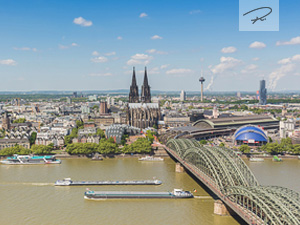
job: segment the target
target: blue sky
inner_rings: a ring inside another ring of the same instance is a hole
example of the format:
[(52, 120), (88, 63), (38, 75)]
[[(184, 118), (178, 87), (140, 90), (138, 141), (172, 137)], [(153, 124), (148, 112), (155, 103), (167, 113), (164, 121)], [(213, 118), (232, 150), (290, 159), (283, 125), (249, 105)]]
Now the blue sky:
[(205, 87), (214, 91), (257, 91), (260, 78), (266, 78), (269, 90), (299, 90), (300, 72), (300, 29), (299, 1), (285, 0), (280, 2), (280, 32), (239, 32), (239, 1), (190, 1), (174, 1), (167, 0), (155, 1), (123, 1), (119, 0), (105, 1), (55, 1), (30, 0), (8, 1), (0, 0), (0, 27), (1, 31), (0, 54), (0, 76), (2, 83), (1, 91), (36, 90), (94, 90), (125, 89), (129, 88), (133, 66), (136, 66), (138, 82), (141, 86), (144, 66), (147, 66), (150, 85), (155, 90), (178, 90), (194, 91), (200, 89), (199, 78), (202, 70), (206, 79)]

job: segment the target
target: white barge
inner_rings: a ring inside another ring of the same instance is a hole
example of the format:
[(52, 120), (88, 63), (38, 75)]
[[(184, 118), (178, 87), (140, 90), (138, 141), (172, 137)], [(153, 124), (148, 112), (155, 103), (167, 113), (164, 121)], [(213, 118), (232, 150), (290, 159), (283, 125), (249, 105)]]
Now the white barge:
[(62, 180), (58, 180), (55, 182), (55, 186), (81, 186), (100, 185), (158, 185), (162, 184), (162, 181), (158, 180), (146, 180), (128, 181), (72, 181), (71, 178), (65, 178)]

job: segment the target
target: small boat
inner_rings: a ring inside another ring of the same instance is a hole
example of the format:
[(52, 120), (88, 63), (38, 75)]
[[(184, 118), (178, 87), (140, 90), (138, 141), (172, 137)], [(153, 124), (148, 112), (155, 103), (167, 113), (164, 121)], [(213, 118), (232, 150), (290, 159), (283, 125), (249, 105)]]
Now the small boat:
[(278, 162), (282, 162), (282, 159), (277, 156), (274, 156), (273, 159), (273, 161)]
[(262, 162), (265, 160), (262, 158), (254, 158), (253, 157), (249, 158), (249, 161), (252, 162)]
[(16, 154), (12, 157), (8, 157), (4, 160), (1, 161), (2, 164), (13, 165), (27, 165), (46, 164), (60, 164), (61, 162), (61, 160), (55, 158), (57, 157), (50, 155), (41, 156), (27, 155), (18, 155)]
[(101, 155), (97, 153), (92, 157), (93, 158), (91, 159), (97, 161), (95, 160), (100, 161), (101, 161), (104, 159), (100, 156)]
[(300, 156), (298, 156), (299, 161), (300, 160)]
[(162, 181), (154, 179), (155, 180), (146, 180), (128, 181), (72, 181), (71, 178), (65, 178), (62, 180), (58, 180), (55, 182), (55, 186), (81, 186), (100, 185), (158, 185), (162, 184)]
[(144, 157), (142, 157), (137, 160), (141, 161), (164, 161), (164, 159), (160, 157), (146, 156)]
[(184, 191), (181, 189), (175, 189), (171, 192), (140, 192), (120, 191), (93, 191), (89, 190), (85, 192), (84, 197), (85, 199), (94, 200), (116, 199), (163, 199), (161, 198), (168, 199), (177, 199), (188, 198), (192, 198), (194, 197), (192, 193), (188, 191)]

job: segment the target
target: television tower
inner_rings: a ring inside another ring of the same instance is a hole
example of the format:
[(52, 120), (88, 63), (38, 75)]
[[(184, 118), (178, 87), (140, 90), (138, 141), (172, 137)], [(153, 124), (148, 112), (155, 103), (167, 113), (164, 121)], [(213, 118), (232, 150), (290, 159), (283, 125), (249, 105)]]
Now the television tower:
[(201, 76), (199, 80), (199, 81), (201, 84), (201, 102), (203, 102), (203, 84), (205, 81), (205, 80), (202, 74), (202, 70), (201, 72)]

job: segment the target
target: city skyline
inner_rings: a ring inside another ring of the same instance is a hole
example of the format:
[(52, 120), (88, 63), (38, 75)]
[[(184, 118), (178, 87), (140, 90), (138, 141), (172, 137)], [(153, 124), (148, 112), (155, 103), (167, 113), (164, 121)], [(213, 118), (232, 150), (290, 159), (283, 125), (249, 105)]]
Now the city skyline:
[(74, 1), (54, 2), (38, 1), (1, 2), (1, 15), (2, 41), (0, 45), (0, 77), (6, 84), (0, 91), (61, 90), (112, 90), (125, 89), (130, 85), (132, 69), (135, 65), (138, 85), (143, 79), (145, 65), (148, 69), (148, 77), (152, 90), (181, 91), (200, 91), (199, 79), (202, 69), (205, 80), (204, 89), (214, 91), (258, 91), (258, 81), (264, 78), (269, 91), (297, 90), (299, 64), (300, 58), (299, 51), (300, 37), (295, 28), (300, 18), (296, 10), (300, 3), (289, 1), (282, 2), (280, 6), (280, 32), (238, 32), (238, 2), (200, 3), (192, 0), (187, 4), (171, 1), (158, 2), (134, 1), (127, 2), (115, 1), (100, 3)]

